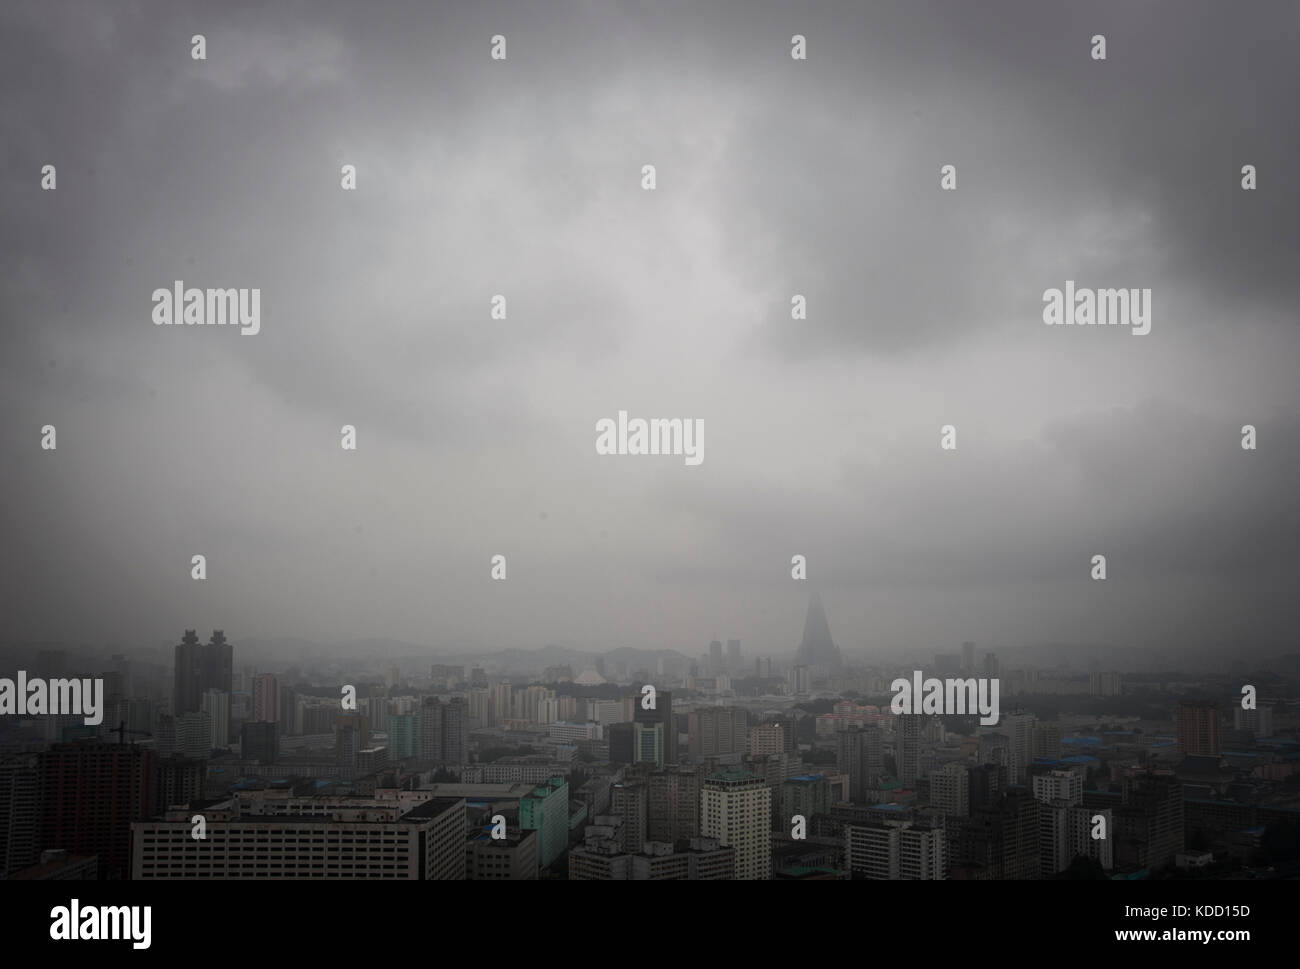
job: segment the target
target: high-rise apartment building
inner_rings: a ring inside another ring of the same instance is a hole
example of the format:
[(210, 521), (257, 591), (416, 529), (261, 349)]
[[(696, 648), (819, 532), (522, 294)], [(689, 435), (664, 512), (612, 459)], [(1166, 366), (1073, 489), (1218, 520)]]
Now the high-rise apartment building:
[(519, 801), (520, 828), (539, 831), (539, 843), (538, 858), (541, 867), (547, 867), (564, 853), (568, 843), (569, 819), (569, 791), (567, 782), (563, 777), (555, 776), (545, 784), (539, 785)]
[(681, 840), (697, 837), (700, 832), (700, 814), (702, 787), (700, 773), (694, 768), (667, 765), (663, 770), (650, 772), (646, 777), (648, 801), (647, 816), (647, 839), (653, 841), (674, 844)]
[(210, 732), (207, 743), (209, 749), (225, 748), (229, 746), (230, 738), (230, 695), (211, 688), (202, 695), (200, 712), (208, 717)]
[(1114, 809), (1115, 864), (1127, 870), (1144, 869), (1155, 871), (1172, 863), (1178, 853), (1184, 849), (1183, 799), (1182, 785), (1171, 772), (1134, 770), (1121, 777), (1122, 804)]
[(1180, 702), (1177, 714), (1176, 733), (1178, 744), (1185, 756), (1219, 756), (1222, 752), (1219, 734), (1219, 707), (1217, 702), (1208, 700), (1185, 700)]
[(664, 750), (664, 723), (648, 724), (634, 721), (631, 725), (633, 734), (634, 762), (648, 764), (658, 767), (663, 767), (665, 763)]
[(771, 872), (770, 848), (771, 844), (771, 796), (765, 782), (746, 771), (735, 768), (729, 768), (712, 775), (704, 781), (701, 817), (701, 834), (735, 850), (735, 878), (746, 880), (768, 880)]
[(999, 727), (1009, 740), (1009, 783), (1013, 786), (1028, 784), (1028, 768), (1032, 760), (1034, 718), (1032, 714), (1020, 713), (1002, 717)]
[[(1092, 858), (1108, 871), (1113, 867), (1114, 841), (1112, 834), (1113, 812), (1109, 809), (1091, 808), (1059, 798), (1047, 800), (1039, 798), (1038, 810), (1039, 848), (1040, 872), (1045, 878), (1065, 871), (1077, 857)], [(1105, 837), (1093, 837), (1094, 829)]]
[(388, 721), (389, 755), (393, 761), (417, 757), (420, 751), (419, 715), (412, 713), (391, 715)]
[(241, 729), (241, 758), (246, 761), (251, 761), (262, 764), (274, 764), (279, 757), (279, 738), (278, 725), (270, 722), (245, 722)]
[[(993, 801), (973, 809), (970, 820), (960, 827), (954, 863), (995, 880), (1030, 880), (1039, 877), (1039, 845), (1037, 815), (1038, 804), (1029, 792), (1022, 789), (1003, 794)], [(1002, 774), (1006, 768), (994, 767), (992, 771)]]
[(747, 750), (748, 711), (740, 707), (706, 707), (691, 712), (688, 716), (689, 749), (692, 757), (699, 758), (742, 753)]
[(36, 847), (40, 817), (40, 807), (37, 762), (36, 754), (19, 754), (0, 758), (0, 877), (34, 864), (38, 856)]
[(1033, 724), (1032, 733), (1032, 757), (1050, 760), (1059, 760), (1062, 755), (1062, 746), (1060, 724), (1056, 721), (1038, 721)]
[(1122, 683), (1120, 673), (1113, 671), (1094, 671), (1089, 674), (1089, 691), (1091, 696), (1105, 697), (1120, 696), (1122, 692)]
[(474, 833), (466, 845), (467, 879), (472, 880), (519, 881), (528, 880), (537, 880), (539, 868), (537, 850), (540, 834), (534, 830), (522, 830), (516, 825), (508, 825), (504, 838), (493, 838), (490, 824), (487, 829)]
[(257, 721), (279, 722), (281, 718), (280, 701), (281, 703), (280, 685), (277, 677), (268, 673), (256, 674), (252, 679), (252, 718)]
[(706, 675), (715, 676), (724, 671), (723, 656), (723, 646), (720, 640), (715, 640), (710, 643), (709, 651), (706, 663)]
[(869, 800), (866, 792), (877, 785), (884, 772), (883, 742), (880, 728), (874, 724), (863, 727), (851, 727), (837, 734), (837, 769), (849, 777), (849, 799), (855, 803), (864, 803)]
[(206, 712), (198, 711), (175, 716), (175, 742), (174, 753), (179, 756), (192, 759), (206, 759), (211, 752), (214, 735), (214, 725), (211, 717)]
[(456, 696), (441, 708), (442, 722), (441, 738), (442, 742), (442, 761), (454, 764), (463, 764), (467, 761), (468, 729), (468, 710), (466, 700)]
[(969, 814), (972, 814), (979, 809), (996, 804), (1008, 788), (1008, 772), (1006, 767), (996, 764), (981, 764), (968, 769)]
[(159, 810), (164, 810), (174, 807), (182, 807), (203, 798), (207, 761), (172, 757), (159, 759), (157, 763), (157, 805)]
[(930, 804), (946, 815), (964, 817), (969, 814), (969, 770), (962, 764), (950, 761), (930, 774)]
[(916, 714), (902, 714), (895, 717), (896, 759), (900, 783), (903, 788), (914, 788), (920, 776), (920, 746), (924, 717)]
[(1254, 709), (1243, 709), (1239, 706), (1234, 708), (1234, 728), (1239, 731), (1250, 732), (1256, 740), (1271, 737), (1273, 733), (1273, 709), (1271, 704), (1260, 704)]
[(751, 756), (785, 753), (787, 749), (785, 738), (785, 726), (779, 722), (757, 724), (749, 728), (749, 744), (748, 751)]
[(443, 750), (442, 729), (443, 725), (442, 702), (436, 697), (428, 696), (423, 698), (420, 710), (420, 750), (419, 757), (422, 762), (435, 763), (442, 760)]
[(663, 751), (661, 765), (678, 763), (678, 741), (676, 724), (672, 710), (672, 693), (668, 691), (656, 691), (654, 709), (644, 709), (640, 699), (636, 703), (633, 719), (634, 723), (649, 725), (661, 725)]
[(726, 671), (733, 676), (737, 676), (741, 675), (741, 644), (739, 639), (728, 639), (727, 644)]
[(909, 821), (854, 824), (846, 825), (846, 858), (850, 870), (872, 880), (945, 880), (947, 871), (946, 846), (943, 829), (919, 826)]
[(830, 784), (822, 774), (806, 774), (787, 779), (780, 785), (778, 827), (788, 826), (792, 818), (798, 815), (810, 822), (815, 815), (829, 815), (831, 800)]
[[(1113, 819), (1111, 811), (1084, 807), (1084, 771), (1078, 769), (1054, 770), (1034, 775), (1032, 779), (1033, 794), (1038, 804), (1039, 858), (1040, 873), (1049, 876), (1065, 871), (1076, 857), (1092, 858), (1109, 870), (1113, 865)], [(1093, 838), (1094, 830), (1105, 837)]]
[(639, 780), (631, 780), (615, 784), (612, 788), (610, 810), (611, 815), (622, 819), (622, 844), (625, 851), (633, 853), (641, 851), (647, 839), (649, 808), (649, 792), (647, 784)]
[(233, 694), (233, 646), (226, 641), (223, 631), (215, 629), (208, 644), (200, 644), (195, 630), (186, 630), (182, 642), (175, 647), (175, 660), (172, 711), (174, 715), (201, 711), (201, 697), (209, 689), (229, 694)]
[(132, 745), (78, 742), (54, 745), (38, 755), (39, 796), (42, 810), (37, 849), (63, 849), (77, 856), (99, 855), (100, 870), (109, 877), (122, 877), (129, 867), (131, 823), (151, 817), (157, 809), (157, 756), (153, 750)]
[(1032, 787), (1035, 800), (1045, 803), (1057, 800), (1063, 800), (1070, 805), (1082, 804), (1084, 779), (1083, 771), (1075, 770), (1052, 770), (1046, 773), (1034, 776)]

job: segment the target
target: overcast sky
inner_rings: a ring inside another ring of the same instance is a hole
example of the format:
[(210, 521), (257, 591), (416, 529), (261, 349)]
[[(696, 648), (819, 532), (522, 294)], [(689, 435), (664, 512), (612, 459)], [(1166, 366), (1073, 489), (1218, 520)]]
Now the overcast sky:
[[(845, 653), (1052, 641), (1285, 651), (1297, 631), (1300, 128), (1300, 7), (1293, 3), (925, 3), (546, 3), (5, 3), (0, 14), (3, 258), (0, 274), (0, 595), (6, 638), (160, 643), (191, 627), (240, 638), (388, 636), (433, 645), (705, 648), (710, 638), (741, 638), (748, 654), (793, 651), (813, 583)], [(179, 279), (191, 286), (261, 288), (262, 330), (153, 325), (151, 293)], [(1152, 331), (1043, 325), (1043, 290), (1077, 285), (1152, 289)], [(596, 455), (595, 422), (618, 414), (704, 420), (704, 459)], [(791, 555), (808, 556), (808, 583), (791, 581)], [(957, 451), (940, 450), (940, 425), (957, 426)], [(1090, 580), (1090, 557), (1107, 555), (1108, 580)], [(490, 580), (491, 555), (507, 556), (507, 581)], [(939, 190), (943, 164), (957, 166), (957, 191)], [(43, 164), (57, 165), (57, 190), (39, 190)], [(341, 165), (357, 166), (357, 191), (340, 189)], [(1241, 190), (1241, 165), (1257, 166), (1258, 190)], [(489, 319), (495, 293), (508, 297), (508, 320)], [(1244, 423), (1258, 427), (1258, 451), (1240, 448)], [(340, 448), (341, 425), (357, 426), (357, 451)], [(189, 578), (194, 553), (207, 555), (208, 579)], [(493, 34), (507, 37), (507, 60), (488, 57)], [(807, 296), (808, 319), (790, 319), (793, 294)], [(807, 61), (789, 56), (794, 33), (807, 36)], [(57, 426), (57, 451), (39, 447), (45, 423)], [(1107, 60), (1090, 58), (1092, 35), (1106, 35)], [(643, 164), (657, 166), (657, 190), (641, 189)], [(208, 59), (192, 61), (190, 36), (202, 33)]]

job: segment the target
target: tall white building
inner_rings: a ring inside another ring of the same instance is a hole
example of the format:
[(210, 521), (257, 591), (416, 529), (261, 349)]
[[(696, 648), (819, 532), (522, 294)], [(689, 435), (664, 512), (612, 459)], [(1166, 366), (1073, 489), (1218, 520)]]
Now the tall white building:
[(771, 798), (767, 784), (749, 772), (736, 768), (728, 768), (707, 778), (703, 787), (700, 832), (703, 837), (716, 839), (722, 846), (733, 848), (735, 852), (735, 878), (743, 880), (768, 880), (771, 874)]
[(623, 722), (627, 719), (624, 714), (624, 706), (621, 700), (589, 700), (587, 704), (588, 718), (604, 726)]
[(900, 880), (945, 880), (947, 871), (945, 835), (943, 829), (918, 827), (911, 825), (899, 828), (899, 867), (898, 876)]
[(850, 824), (846, 829), (847, 860), (850, 870), (874, 880), (945, 880), (947, 867), (945, 835), (942, 829), (916, 826), (910, 822), (883, 822), (863, 824)]
[(1083, 806), (1084, 769), (1064, 769), (1037, 775), (1033, 778), (1033, 794), (1038, 803), (1038, 830), (1040, 873), (1047, 876), (1062, 872), (1079, 856), (1097, 860), (1108, 871), (1113, 865), (1113, 821), (1110, 809), (1094, 809)]
[[(1105, 870), (1113, 869), (1114, 857), (1113, 853), (1114, 837), (1113, 817), (1111, 808), (1095, 809), (1078, 805), (1071, 808), (1067, 828), (1072, 857), (1081, 856), (1091, 858), (1099, 862)], [(1099, 837), (1099, 833), (1104, 833), (1104, 837)]]
[(555, 694), (553, 690), (541, 685), (534, 684), (515, 692), (513, 700), (514, 716), (519, 719), (523, 719), (533, 723), (540, 723), (553, 722), (540, 719), (540, 706), (548, 699), (555, 701)]
[(556, 722), (560, 719), (559, 714), (559, 700), (553, 691), (547, 691), (547, 694), (538, 700), (535, 722), (544, 725), (548, 725)]
[(794, 695), (807, 695), (811, 689), (811, 670), (805, 665), (795, 665), (787, 672), (787, 683), (790, 693)]
[(495, 725), (506, 719), (514, 718), (514, 702), (512, 686), (509, 682), (499, 682), (494, 684), (489, 688), (491, 697), (489, 714), (483, 722), (487, 726)]
[(1084, 776), (1083, 771), (1073, 770), (1053, 770), (1047, 773), (1038, 775), (1033, 778), (1033, 794), (1036, 800), (1046, 803), (1057, 800), (1063, 800), (1072, 806), (1082, 803)]
[(207, 690), (201, 697), (201, 712), (210, 718), (210, 736), (208, 742), (209, 748), (224, 748), (229, 746), (229, 694), (216, 690)]
[(1109, 870), (1113, 867), (1113, 846), (1114, 842), (1113, 819), (1110, 808), (1096, 809), (1077, 804), (1071, 805), (1061, 798), (1038, 804), (1038, 829), (1040, 874), (1050, 876), (1066, 870), (1076, 857), (1090, 858), (1099, 862), (1104, 869)]

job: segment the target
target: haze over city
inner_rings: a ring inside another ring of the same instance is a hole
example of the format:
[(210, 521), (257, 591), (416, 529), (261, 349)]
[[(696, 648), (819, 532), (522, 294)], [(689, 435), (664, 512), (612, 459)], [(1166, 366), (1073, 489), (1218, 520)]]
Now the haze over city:
[[(795, 966), (841, 947), (1002, 956), (1158, 941), (1201, 945), (1284, 939), (1294, 910), (1282, 883), (1300, 880), (1300, 402), (1298, 4), (1263, 0), (505, 0), (174, 0), (0, 2), (0, 333), (0, 894), (13, 943), (103, 942), (187, 960), (253, 919), (259, 955), (326, 949), (338, 964), (408, 950), (447, 959), (546, 943), (548, 960), (601, 961), (589, 938), (721, 944), (752, 934), (753, 884), (779, 881), (946, 882), (918, 894), (843, 883), (777, 932)], [(622, 891), (568, 882), (727, 882), (668, 888), (659, 912), (624, 929)], [(527, 898), (482, 887), (394, 883), (531, 881)]]

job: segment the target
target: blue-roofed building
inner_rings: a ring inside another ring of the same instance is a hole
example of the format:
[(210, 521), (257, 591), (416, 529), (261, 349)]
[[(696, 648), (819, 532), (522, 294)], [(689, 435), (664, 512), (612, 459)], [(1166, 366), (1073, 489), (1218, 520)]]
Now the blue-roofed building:
[(831, 786), (823, 775), (810, 773), (797, 776), (786, 780), (780, 785), (778, 806), (782, 817), (788, 819), (797, 815), (809, 819), (815, 814), (830, 814)]

